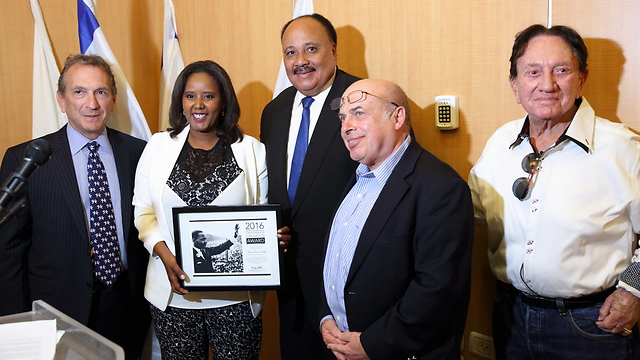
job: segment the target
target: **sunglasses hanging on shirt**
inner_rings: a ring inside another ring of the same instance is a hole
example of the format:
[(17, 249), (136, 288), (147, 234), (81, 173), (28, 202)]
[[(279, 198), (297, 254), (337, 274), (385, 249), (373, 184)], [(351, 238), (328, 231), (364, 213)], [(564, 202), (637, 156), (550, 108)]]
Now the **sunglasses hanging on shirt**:
[(540, 155), (534, 152), (529, 154), (524, 157), (521, 163), (522, 169), (530, 175), (527, 177), (521, 177), (515, 180), (512, 186), (513, 193), (516, 198), (522, 201), (526, 199), (529, 195), (532, 188), (532, 184), (538, 171), (541, 169), (541, 165), (542, 159)]
[(524, 171), (530, 175), (527, 177), (521, 177), (515, 180), (512, 186), (512, 191), (515, 197), (521, 201), (528, 199), (535, 183), (538, 172), (542, 169), (542, 160), (561, 144), (565, 142), (567, 138), (560, 137), (556, 143), (543, 152), (539, 153), (534, 148), (534, 152), (528, 154), (522, 159), (521, 166)]

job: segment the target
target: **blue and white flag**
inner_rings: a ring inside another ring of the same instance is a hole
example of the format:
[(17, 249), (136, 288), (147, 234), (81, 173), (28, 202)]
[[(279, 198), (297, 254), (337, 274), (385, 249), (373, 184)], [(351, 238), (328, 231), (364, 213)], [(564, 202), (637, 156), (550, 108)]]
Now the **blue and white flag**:
[[(277, 97), (280, 93), (282, 91), (292, 85), (287, 76), (283, 61), (281, 61), (280, 69), (274, 90), (273, 98)], [(293, 13), (292, 19), (296, 18), (303, 15), (309, 15), (314, 13), (313, 0), (297, 0)]]
[(145, 140), (149, 140), (151, 136), (150, 130), (139, 104), (102, 31), (95, 15), (93, 0), (77, 0), (78, 22), (78, 29), (81, 52), (84, 54), (97, 55), (102, 57), (111, 64), (112, 71), (114, 75), (118, 89), (117, 99), (115, 109), (108, 122), (108, 126), (136, 137)]
[(160, 86), (159, 130), (163, 131), (167, 129), (169, 125), (168, 118), (171, 95), (175, 81), (177, 77), (184, 67), (184, 63), (178, 39), (174, 8), (172, 0), (164, 0), (164, 23), (162, 64)]
[(38, 0), (30, 0), (33, 15), (35, 23), (34, 36), (33, 79), (32, 124), (32, 137), (36, 138), (56, 131), (67, 122), (66, 115), (60, 110), (56, 99), (57, 83), (59, 76), (59, 72), (48, 35)]

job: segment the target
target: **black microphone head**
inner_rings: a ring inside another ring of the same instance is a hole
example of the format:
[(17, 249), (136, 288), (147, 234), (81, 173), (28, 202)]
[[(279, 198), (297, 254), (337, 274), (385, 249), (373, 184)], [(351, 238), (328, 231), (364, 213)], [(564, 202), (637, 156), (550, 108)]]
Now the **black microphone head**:
[(32, 160), (35, 164), (40, 165), (46, 162), (49, 158), (51, 154), (51, 148), (49, 142), (43, 139), (36, 139), (28, 144), (26, 152), (26, 157)]

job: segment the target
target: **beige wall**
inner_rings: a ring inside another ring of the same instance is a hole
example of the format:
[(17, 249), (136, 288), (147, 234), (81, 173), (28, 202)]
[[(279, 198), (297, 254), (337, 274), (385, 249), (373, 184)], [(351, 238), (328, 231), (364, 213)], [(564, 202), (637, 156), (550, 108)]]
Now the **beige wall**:
[[(523, 111), (516, 103), (507, 82), (509, 50), (516, 32), (533, 23), (547, 23), (547, 1), (411, 0), (315, 0), (315, 10), (329, 18), (337, 28), (339, 67), (361, 77), (382, 78), (397, 82), (410, 96), (416, 137), (423, 146), (449, 163), (465, 178), (491, 133), (504, 122), (523, 116)], [(214, 59), (231, 74), (242, 108), (241, 125), (248, 134), (258, 137), (260, 112), (271, 98), (281, 58), (279, 38), (280, 27), (291, 17), (291, 0), (174, 0), (179, 35), (185, 63), (201, 59)], [(553, 3), (553, 23), (574, 26), (585, 38), (590, 51), (590, 75), (584, 92), (600, 116), (625, 123), (635, 130), (640, 130), (640, 102), (636, 100), (640, 89), (640, 44), (636, 37), (639, 31), (640, 1), (614, 0), (604, 3), (593, 0), (562, 0)], [(103, 0), (98, 2), (98, 17), (104, 32), (138, 99), (153, 132), (157, 131), (158, 98), (163, 6), (161, 0)], [(30, 139), (31, 128), (33, 23), (29, 2), (3, 0), (0, 12), (0, 120), (0, 155), (10, 146)], [(486, 259), (486, 235), (480, 229), (475, 242), (472, 298), (466, 332), (473, 331), (490, 334), (490, 315), (494, 284)], [(70, 54), (78, 51), (75, 0), (39, 0), (59, 64)], [(434, 128), (434, 97), (443, 94), (459, 95), (461, 126), (457, 131), (441, 132)], [(264, 316), (265, 334), (261, 359), (278, 359), (277, 330), (277, 310), (274, 297), (271, 293)], [(476, 358), (467, 352), (467, 343), (463, 352), (466, 359)]]

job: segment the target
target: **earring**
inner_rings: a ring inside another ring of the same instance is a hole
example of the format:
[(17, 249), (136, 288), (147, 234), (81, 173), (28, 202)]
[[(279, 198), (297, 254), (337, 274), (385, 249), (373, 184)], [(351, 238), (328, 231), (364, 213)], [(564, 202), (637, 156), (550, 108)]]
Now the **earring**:
[(225, 111), (224, 107), (221, 111), (221, 117), (224, 117), (225, 115), (225, 113), (224, 109)]

